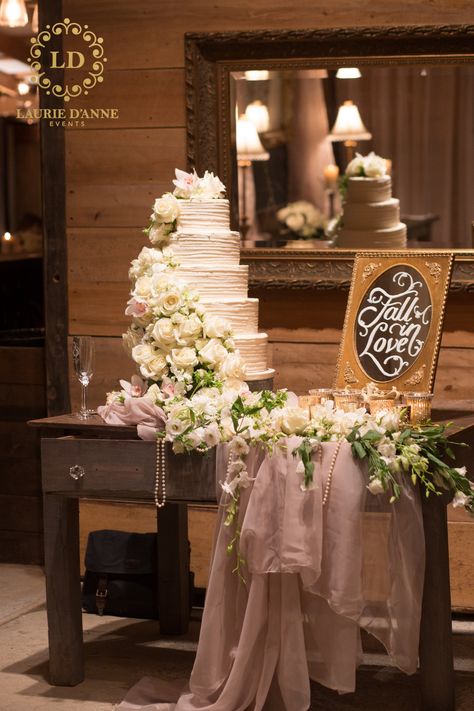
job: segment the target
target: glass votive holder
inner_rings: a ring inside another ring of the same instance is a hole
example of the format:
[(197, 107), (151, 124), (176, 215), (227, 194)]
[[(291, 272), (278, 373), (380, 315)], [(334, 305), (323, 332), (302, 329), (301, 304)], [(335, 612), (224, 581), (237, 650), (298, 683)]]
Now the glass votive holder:
[(369, 410), (371, 415), (376, 416), (379, 412), (391, 410), (399, 407), (399, 400), (394, 398), (388, 398), (381, 396), (370, 396), (368, 402)]
[(347, 412), (356, 410), (363, 405), (361, 390), (349, 389), (346, 390), (336, 390), (333, 392), (336, 409), (337, 408), (341, 409)]
[(405, 400), (406, 404), (409, 408), (410, 414), (410, 422), (413, 424), (423, 423), (430, 419), (433, 394), (425, 392), (407, 392), (405, 395)]
[(333, 394), (333, 390), (330, 388), (319, 388), (317, 389), (313, 389), (309, 390), (310, 395), (312, 398), (311, 405), (323, 404), (328, 401), (333, 401), (334, 399)]

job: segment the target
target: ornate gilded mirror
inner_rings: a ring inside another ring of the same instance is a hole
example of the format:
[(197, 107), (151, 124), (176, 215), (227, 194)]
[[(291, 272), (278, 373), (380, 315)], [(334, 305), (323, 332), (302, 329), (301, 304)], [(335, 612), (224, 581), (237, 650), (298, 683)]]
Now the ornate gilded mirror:
[[(287, 204), (303, 200), (319, 210), (326, 223), (340, 215), (341, 207), (333, 170), (342, 174), (356, 138), (356, 149), (365, 154), (371, 149), (392, 161), (393, 194), (401, 200), (402, 221), (408, 228), (408, 247), (425, 249), (433, 247), (470, 249), (472, 245), (474, 174), (474, 146), (471, 127), (474, 119), (474, 26), (447, 26), (443, 27), (390, 27), (186, 35), (186, 54), (188, 163), (199, 171), (214, 169), (229, 188), (234, 226), (255, 239), (244, 242), (264, 248), (245, 251), (247, 258), (308, 259), (311, 252), (298, 256), (298, 243), (292, 242), (293, 250), (285, 249), (291, 236), (284, 213)], [(358, 111), (358, 135), (345, 135), (339, 124), (340, 109), (349, 101)], [(257, 143), (248, 137), (243, 149), (237, 146), (241, 118), (257, 126)], [(326, 249), (324, 259), (337, 260), (349, 256), (345, 251)], [(348, 79), (338, 78), (350, 69), (359, 72)], [(252, 203), (251, 220), (246, 214), (245, 202)], [(301, 216), (294, 218), (290, 226), (296, 226)], [(323, 242), (316, 241), (314, 255)]]

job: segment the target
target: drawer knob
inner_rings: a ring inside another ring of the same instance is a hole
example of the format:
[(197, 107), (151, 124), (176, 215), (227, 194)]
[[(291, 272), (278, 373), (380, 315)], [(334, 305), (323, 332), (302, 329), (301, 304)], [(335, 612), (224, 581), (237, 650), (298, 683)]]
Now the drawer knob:
[(70, 467), (69, 472), (70, 477), (75, 480), (79, 480), (79, 479), (83, 478), (86, 472), (84, 467), (79, 465), (75, 465)]

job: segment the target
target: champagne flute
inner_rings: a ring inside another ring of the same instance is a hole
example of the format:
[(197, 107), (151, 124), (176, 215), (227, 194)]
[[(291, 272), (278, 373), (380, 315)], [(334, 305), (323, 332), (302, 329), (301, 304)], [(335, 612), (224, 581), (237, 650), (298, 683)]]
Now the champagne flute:
[(75, 336), (73, 339), (72, 354), (73, 352), (73, 362), (76, 375), (81, 385), (81, 406), (78, 415), (81, 419), (87, 419), (96, 412), (87, 408), (86, 403), (86, 394), (87, 388), (93, 375), (94, 363), (94, 341), (92, 337), (88, 336)]

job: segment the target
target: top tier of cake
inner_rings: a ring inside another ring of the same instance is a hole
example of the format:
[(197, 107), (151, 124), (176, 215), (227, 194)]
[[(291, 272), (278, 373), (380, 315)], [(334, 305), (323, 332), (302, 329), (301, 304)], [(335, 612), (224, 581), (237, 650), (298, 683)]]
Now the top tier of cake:
[(345, 200), (346, 203), (375, 203), (387, 201), (391, 198), (391, 177), (387, 175), (375, 178), (359, 177), (350, 177), (347, 182), (347, 190)]
[(178, 219), (177, 230), (178, 234), (188, 234), (196, 235), (203, 234), (207, 235), (212, 234), (228, 234), (230, 229), (229, 205), (229, 201), (223, 198), (203, 200), (194, 199), (179, 199), (179, 206), (180, 214)]

